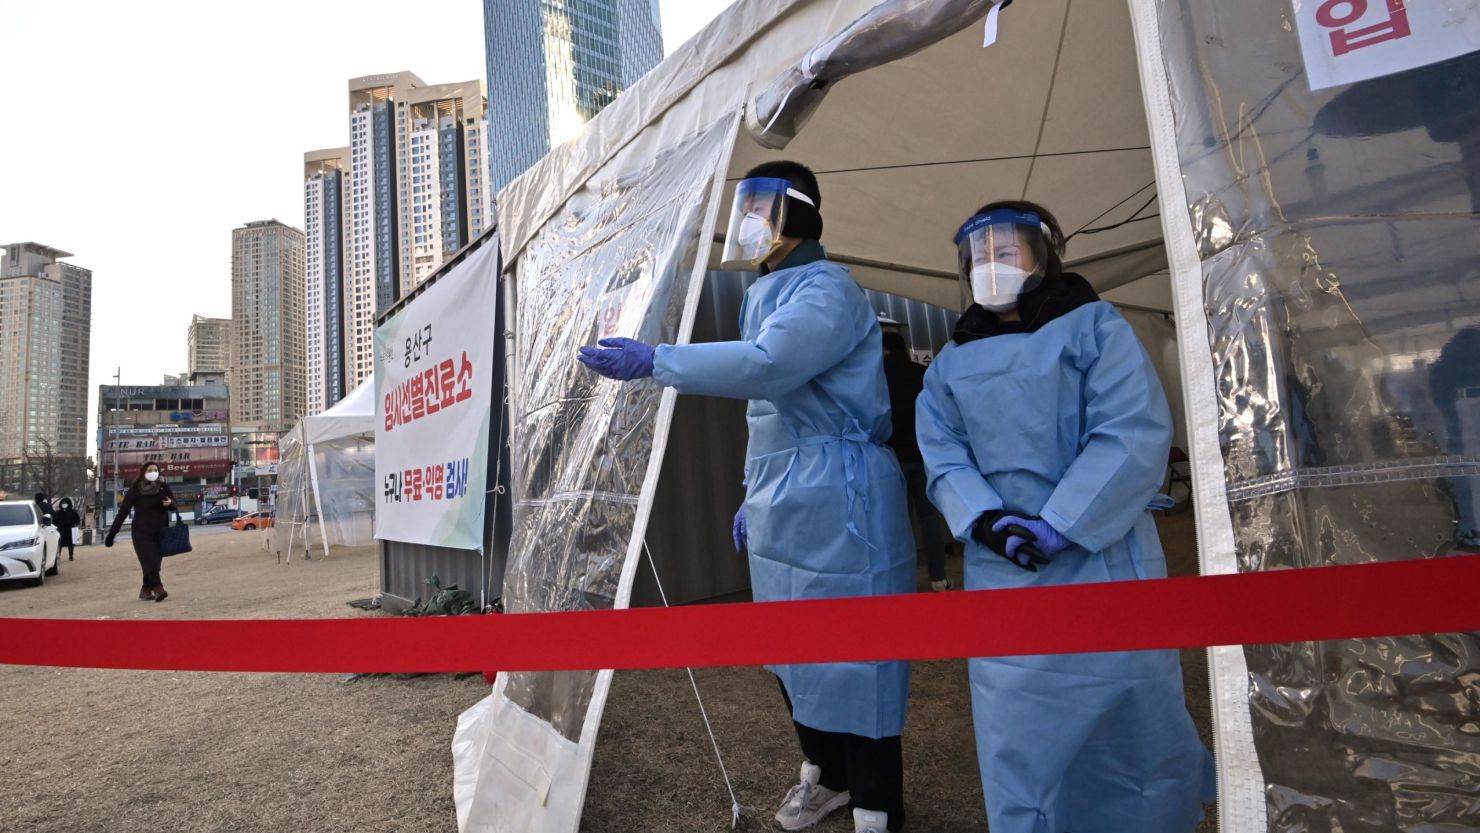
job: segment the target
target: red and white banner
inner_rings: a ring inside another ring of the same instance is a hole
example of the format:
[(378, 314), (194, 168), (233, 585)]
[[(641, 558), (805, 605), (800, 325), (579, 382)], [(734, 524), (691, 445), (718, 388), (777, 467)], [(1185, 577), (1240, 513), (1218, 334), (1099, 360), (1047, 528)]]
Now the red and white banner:
[(497, 245), (484, 244), (376, 330), (375, 384), (377, 397), (375, 538), (479, 551), (483, 544), (485, 482), (490, 413), (493, 405), (494, 316), (497, 293)]
[(1366, 80), (1431, 64), (1480, 50), (1480, 5), (1473, 2), (1443, 2), (1439, 0), (1292, 0), (1310, 88), (1316, 90)]

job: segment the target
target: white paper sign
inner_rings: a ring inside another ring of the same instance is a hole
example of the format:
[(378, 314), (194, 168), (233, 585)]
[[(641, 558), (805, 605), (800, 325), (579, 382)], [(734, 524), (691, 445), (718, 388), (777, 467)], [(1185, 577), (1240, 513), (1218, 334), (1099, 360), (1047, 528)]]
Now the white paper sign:
[(375, 456), (376, 482), (375, 538), (470, 550), (482, 550), (489, 422), (493, 398), (497, 242), (487, 242), (375, 331), (377, 416)]
[(999, 16), (1004, 0), (995, 0), (991, 8), (986, 17), (984, 36), (983, 48), (992, 46), (996, 41), (998, 37), (999, 25)]
[(1480, 0), (1292, 0), (1310, 89), (1317, 90), (1357, 82), (1416, 68), (1480, 50)]

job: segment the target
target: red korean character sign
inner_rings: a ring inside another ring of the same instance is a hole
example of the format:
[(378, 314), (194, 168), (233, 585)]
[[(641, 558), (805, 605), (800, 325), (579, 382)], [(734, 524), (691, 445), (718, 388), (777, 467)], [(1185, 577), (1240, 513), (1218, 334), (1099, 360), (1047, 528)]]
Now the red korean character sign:
[(491, 409), (496, 401), (494, 375), (496, 300), (498, 296), (497, 242), (481, 245), (423, 290), (376, 330), (375, 396), (377, 403), (375, 462), (379, 492), (375, 517), (375, 534), (378, 539), (471, 550), (482, 549)]
[(1439, 0), (1292, 0), (1310, 89), (1318, 90), (1383, 76), (1446, 60), (1480, 49), (1480, 8), (1477, 4)]

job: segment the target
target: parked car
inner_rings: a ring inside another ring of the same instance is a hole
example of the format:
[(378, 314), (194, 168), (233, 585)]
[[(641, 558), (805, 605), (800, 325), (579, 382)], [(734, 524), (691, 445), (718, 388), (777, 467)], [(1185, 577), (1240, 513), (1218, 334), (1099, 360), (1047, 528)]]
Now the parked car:
[(248, 514), (243, 510), (222, 506), (216, 506), (202, 513), (197, 513), (194, 521), (196, 525), (206, 525), (220, 523), (229, 523)]
[(274, 524), (274, 513), (270, 511), (262, 511), (243, 515), (231, 521), (231, 527), (235, 530), (251, 530), (272, 528)]
[(44, 585), (45, 577), (59, 574), (60, 560), (59, 532), (51, 524), (50, 516), (39, 516), (37, 506), (31, 501), (0, 501), (0, 581), (25, 580), (36, 586)]

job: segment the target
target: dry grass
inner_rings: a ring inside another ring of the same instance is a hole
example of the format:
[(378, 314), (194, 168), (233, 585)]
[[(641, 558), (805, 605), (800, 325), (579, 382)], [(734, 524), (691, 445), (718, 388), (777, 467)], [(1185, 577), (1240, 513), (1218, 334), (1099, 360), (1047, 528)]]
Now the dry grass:
[[(0, 731), (0, 770), (7, 777), (0, 809), (0, 832), (119, 833), (170, 831), (418, 831), (455, 831), (448, 746), (457, 714), (488, 691), (479, 677), (362, 678), (345, 683), (339, 675), (194, 674), (0, 667), (0, 697), (8, 721)], [(40, 589), (0, 589), (0, 616), (115, 618), (243, 618), (359, 616), (344, 602), (374, 593), (375, 556), (371, 549), (338, 552), (331, 560), (281, 565), (262, 549), (258, 532), (198, 535), (195, 553), (167, 560), (164, 580), (172, 596), (161, 605), (137, 601), (138, 571), (129, 546), (81, 548), (59, 577)], [(681, 670), (616, 674), (598, 748), (582, 829), (596, 833), (728, 830), (729, 804), (685, 675)], [(916, 664), (905, 748), (911, 831), (985, 831), (971, 732), (964, 661)], [(705, 669), (697, 675), (751, 830), (771, 830), (769, 819), (796, 770), (800, 757), (772, 677), (758, 669)], [(1204, 732), (1208, 724), (1205, 668), (1200, 651), (1185, 656), (1190, 705)], [(1177, 573), (1189, 571), (1190, 532), (1185, 515), (1163, 528)], [(852, 830), (841, 814), (816, 829), (825, 832)], [(949, 563), (959, 578), (960, 560)]]

